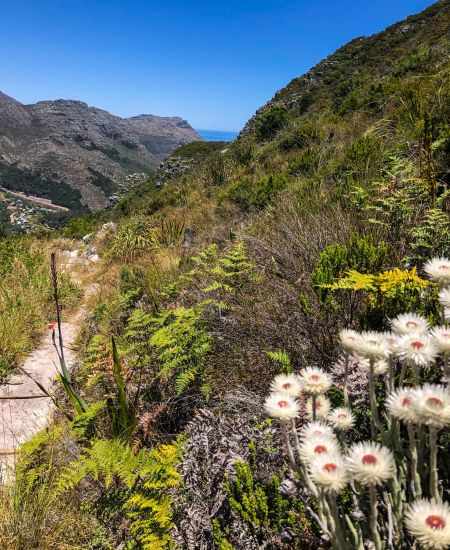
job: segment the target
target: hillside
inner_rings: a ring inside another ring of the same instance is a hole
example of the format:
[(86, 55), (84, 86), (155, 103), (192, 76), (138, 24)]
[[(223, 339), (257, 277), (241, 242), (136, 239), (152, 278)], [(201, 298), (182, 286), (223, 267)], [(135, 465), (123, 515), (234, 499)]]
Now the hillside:
[(0, 92), (0, 185), (9, 189), (50, 199), (55, 203), (75, 211), (86, 209), (98, 209), (109, 205), (109, 199), (125, 175), (137, 172), (152, 172), (168, 154), (181, 145), (200, 138), (185, 120), (177, 117), (159, 117), (151, 115), (142, 115), (124, 119), (79, 101), (65, 100), (41, 101), (33, 105), (24, 105)]
[[(75, 218), (45, 244), (61, 250), (76, 246), (78, 262), (96, 255), (95, 280), (100, 291), (87, 302), (88, 312), (78, 342), (78, 359), (55, 393), (57, 413), (50, 427), (21, 448), (15, 486), (0, 508), (0, 543), (15, 550), (37, 542), (44, 548), (98, 548), (217, 550), (293, 549), (376, 550), (444, 549), (450, 547), (450, 470), (446, 456), (450, 439), (449, 365), (450, 273), (450, 0), (444, 0), (374, 36), (356, 39), (281, 90), (251, 118), (237, 140), (230, 144), (188, 144), (174, 151), (155, 174), (106, 211)], [(13, 258), (22, 259), (21, 285), (39, 289), (30, 252), (40, 242), (4, 239), (4, 278), (11, 290), (17, 280)], [(12, 338), (14, 323), (4, 333), (5, 378), (20, 358), (19, 338)], [(49, 280), (41, 283), (41, 312), (49, 308)], [(27, 304), (4, 300), (2, 314), (8, 315)], [(64, 277), (64, 299), (73, 304), (75, 291)], [(36, 522), (33, 503), (39, 498), (47, 505)], [(45, 258), (39, 257), (39, 271), (45, 268)]]

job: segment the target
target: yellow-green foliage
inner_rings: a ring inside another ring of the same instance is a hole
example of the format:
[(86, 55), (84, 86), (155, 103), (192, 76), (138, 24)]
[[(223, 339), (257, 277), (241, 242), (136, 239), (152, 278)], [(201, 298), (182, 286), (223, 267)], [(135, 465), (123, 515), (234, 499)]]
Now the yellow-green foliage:
[(175, 390), (178, 395), (185, 390), (201, 376), (207, 354), (211, 347), (211, 338), (206, 331), (201, 316), (202, 308), (194, 308), (179, 307), (172, 310), (167, 310), (153, 318), (153, 333), (150, 339), (150, 343), (156, 351), (160, 365), (158, 375), (161, 379), (166, 381), (175, 376)]
[(369, 273), (380, 269), (386, 259), (388, 250), (387, 246), (384, 242), (374, 243), (372, 239), (363, 236), (353, 235), (346, 244), (333, 244), (326, 247), (321, 253), (317, 264), (312, 274), (312, 283), (320, 298), (324, 301), (328, 294), (328, 289), (335, 279), (342, 276), (346, 272), (353, 269)]
[(177, 469), (181, 451), (181, 444), (160, 445), (150, 451), (142, 450), (136, 453), (126, 444), (119, 440), (94, 440), (90, 448), (86, 449), (80, 458), (65, 468), (58, 481), (58, 492), (63, 493), (78, 486), (85, 479), (100, 482), (107, 490), (118, 483), (122, 484), (126, 490), (122, 494), (120, 504), (124, 514), (128, 519), (131, 538), (128, 543), (128, 549), (156, 550), (174, 548), (170, 532), (172, 525), (171, 497), (169, 491), (180, 484), (180, 476)]
[[(280, 479), (274, 475), (267, 484), (256, 480), (252, 469), (257, 467), (253, 458), (250, 464), (243, 461), (237, 461), (234, 465), (234, 474), (225, 484), (228, 503), (233, 513), (240, 516), (257, 538), (262, 541), (269, 531), (278, 533), (287, 526), (300, 533), (304, 529), (308, 530), (309, 526), (300, 520), (303, 515), (303, 509), (301, 501), (297, 499), (290, 500), (282, 495), (280, 491)], [(212, 527), (215, 538), (219, 540), (224, 550), (232, 547), (226, 538), (227, 528), (217, 523)]]
[(155, 550), (173, 547), (170, 531), (172, 527), (172, 515), (171, 508), (172, 500), (168, 492), (179, 485), (181, 478), (177, 470), (177, 465), (180, 459), (181, 449), (181, 444), (172, 444), (170, 445), (161, 445), (148, 453), (148, 458), (139, 470), (139, 477), (142, 481), (137, 486), (125, 504), (126, 513), (131, 522), (130, 531), (133, 537), (141, 545), (136, 547), (145, 550)]
[(369, 315), (379, 314), (385, 318), (389, 318), (406, 311), (420, 311), (427, 314), (434, 314), (433, 299), (433, 293), (429, 295), (424, 292), (429, 287), (433, 291), (433, 285), (428, 281), (420, 277), (415, 268), (404, 270), (396, 268), (375, 275), (363, 273), (354, 270), (350, 271), (343, 277), (331, 284), (325, 285), (333, 294), (342, 291), (364, 293)]

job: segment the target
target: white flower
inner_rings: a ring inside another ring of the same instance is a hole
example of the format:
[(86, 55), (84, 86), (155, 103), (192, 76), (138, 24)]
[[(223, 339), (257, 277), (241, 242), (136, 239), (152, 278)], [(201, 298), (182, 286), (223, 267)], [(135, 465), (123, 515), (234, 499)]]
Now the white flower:
[(445, 308), (450, 308), (450, 287), (442, 288), (439, 294), (439, 300), (441, 305)]
[(448, 285), (450, 282), (450, 261), (446, 258), (442, 257), (440, 258), (434, 258), (428, 261), (424, 266), (424, 270), (431, 279), (441, 285)]
[[(330, 402), (325, 396), (321, 395), (316, 397), (316, 419), (324, 419), (327, 417), (331, 407)], [(306, 411), (309, 419), (313, 418), (312, 410), (313, 404), (313, 399), (309, 398), (306, 402)]]
[(314, 367), (307, 367), (300, 372), (300, 380), (304, 391), (309, 394), (313, 395), (317, 395), (325, 393), (331, 387), (332, 381), (330, 376), (322, 369)]
[(355, 351), (357, 347), (360, 338), (360, 334), (354, 330), (350, 329), (345, 329), (340, 331), (339, 335), (342, 347), (346, 351), (351, 353)]
[(431, 334), (435, 344), (438, 349), (441, 353), (450, 353), (450, 328), (446, 327), (436, 327)]
[(298, 417), (299, 412), (299, 404), (294, 398), (285, 393), (277, 392), (269, 395), (265, 401), (264, 407), (267, 414), (272, 417), (285, 421)]
[(413, 405), (415, 400), (417, 399), (417, 392), (411, 388), (403, 387), (392, 393), (388, 397), (386, 401), (386, 406), (392, 416), (405, 422), (418, 423), (418, 416)]
[(434, 361), (437, 355), (437, 349), (432, 339), (428, 335), (414, 334), (405, 335), (399, 339), (397, 350), (397, 355), (404, 361), (420, 366), (428, 366)]
[(374, 360), (383, 359), (389, 356), (389, 349), (384, 334), (373, 331), (367, 331), (362, 333), (356, 350), (357, 354), (367, 359)]
[(450, 394), (446, 386), (434, 384), (425, 384), (424, 386), (415, 390), (415, 398), (413, 401), (413, 406), (418, 418), (419, 423), (424, 424), (438, 428), (442, 428), (446, 426), (450, 425)]
[(301, 429), (300, 435), (304, 440), (310, 439), (316, 437), (328, 437), (332, 438), (336, 436), (335, 435), (332, 428), (328, 425), (323, 422), (319, 421), (311, 422), (304, 425)]
[(445, 309), (444, 307), (444, 319), (448, 321), (450, 320), (450, 307), (446, 307)]
[(389, 351), (389, 354), (395, 354), (397, 350), (399, 335), (392, 332), (385, 332), (384, 334), (384, 338)]
[(416, 501), (410, 506), (405, 515), (405, 523), (407, 528), (411, 535), (417, 539), (422, 548), (433, 550), (443, 550), (448, 548), (450, 544), (450, 507), (448, 503), (444, 502), (438, 502), (422, 499)]
[(353, 415), (350, 409), (346, 408), (336, 408), (329, 414), (328, 421), (333, 425), (335, 429), (342, 431), (346, 431), (352, 428), (354, 424), (355, 420)]
[(323, 436), (319, 436), (308, 439), (302, 439), (300, 447), (300, 456), (305, 463), (309, 463), (316, 458), (320, 456), (339, 453), (339, 446), (335, 437)]
[(383, 447), (377, 443), (371, 442), (358, 443), (352, 446), (347, 457), (347, 467), (354, 480), (359, 482), (364, 485), (376, 485), (381, 484), (394, 476), (395, 472), (395, 465), (392, 453), (387, 447)]
[[(387, 361), (384, 359), (379, 359), (374, 362), (374, 375), (380, 375), (385, 374), (388, 370), (389, 366)], [(358, 363), (359, 367), (364, 370), (368, 373), (370, 369), (370, 360), (356, 355), (354, 357)]]
[(296, 397), (300, 394), (302, 387), (299, 379), (297, 375), (293, 374), (287, 375), (282, 374), (275, 376), (271, 384), (270, 389), (273, 392), (286, 393), (292, 397)]
[(394, 333), (401, 335), (416, 333), (420, 333), (422, 334), (427, 332), (429, 327), (428, 321), (423, 317), (419, 315), (412, 313), (404, 313), (406, 314), (401, 314), (391, 321), (391, 326)]
[(309, 469), (312, 480), (326, 491), (337, 493), (341, 492), (345, 487), (348, 481), (348, 476), (343, 458), (339, 453), (330, 453), (317, 456), (310, 462)]

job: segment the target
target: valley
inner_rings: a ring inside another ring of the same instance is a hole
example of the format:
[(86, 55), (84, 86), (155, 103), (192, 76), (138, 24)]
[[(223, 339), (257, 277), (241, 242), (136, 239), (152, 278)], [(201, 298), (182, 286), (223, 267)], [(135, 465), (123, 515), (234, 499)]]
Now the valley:
[[(444, 550), (450, 547), (450, 397), (450, 0), (442, 0), (372, 36), (356, 38), (280, 89), (257, 110), (233, 141), (203, 141), (184, 119), (122, 119), (78, 102), (56, 101), (27, 106), (0, 98), (0, 185), (5, 200), (35, 203), (33, 208), (52, 208), (70, 216), (54, 226), (42, 224), (30, 231), (6, 231), (0, 238), (0, 440), (7, 469), (0, 505), (0, 547), (10, 550), (264, 550)], [(65, 363), (56, 353), (55, 312), (62, 314)], [(38, 399), (7, 399), (39, 391), (26, 372), (39, 379), (48, 395)], [(52, 255), (57, 254), (58, 287), (56, 291)], [(44, 131), (31, 119), (47, 119)]]

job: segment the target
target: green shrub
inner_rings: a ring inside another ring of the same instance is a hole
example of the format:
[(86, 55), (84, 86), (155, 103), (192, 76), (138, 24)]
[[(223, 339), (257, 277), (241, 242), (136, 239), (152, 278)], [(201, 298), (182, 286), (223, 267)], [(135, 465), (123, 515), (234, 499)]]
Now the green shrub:
[(226, 198), (238, 204), (243, 210), (258, 209), (263, 209), (272, 201), (275, 196), (287, 186), (288, 181), (286, 177), (282, 175), (271, 175), (262, 178), (258, 181), (254, 182), (249, 179), (245, 178), (230, 185), (222, 195), (222, 198)]
[(357, 270), (362, 273), (370, 273), (379, 271), (388, 257), (389, 247), (382, 241), (376, 244), (370, 238), (354, 234), (347, 243), (341, 244), (333, 244), (326, 247), (321, 253), (317, 264), (312, 274), (312, 284), (320, 299), (324, 300), (327, 296), (328, 292), (325, 286), (330, 284), (350, 270)]
[(279, 139), (279, 149), (285, 152), (310, 146), (318, 142), (320, 138), (320, 131), (317, 125), (310, 121), (306, 120), (295, 126), (288, 129), (282, 133)]
[(272, 106), (259, 115), (256, 121), (256, 136), (259, 141), (271, 140), (288, 122), (288, 115), (287, 110), (279, 106)]

